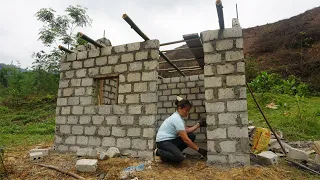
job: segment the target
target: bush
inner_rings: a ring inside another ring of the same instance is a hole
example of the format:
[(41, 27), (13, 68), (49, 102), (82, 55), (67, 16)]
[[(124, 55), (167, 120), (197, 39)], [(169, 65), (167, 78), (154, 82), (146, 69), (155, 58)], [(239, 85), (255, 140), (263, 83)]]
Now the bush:
[(292, 75), (291, 75), (286, 79), (282, 79), (280, 75), (274, 73), (270, 74), (266, 72), (261, 72), (261, 74), (254, 79), (249, 83), (250, 87), (256, 92), (265, 93), (265, 92), (269, 92), (279, 94), (285, 94), (292, 95), (305, 96), (309, 94), (309, 86), (305, 83), (301, 82), (298, 78)]

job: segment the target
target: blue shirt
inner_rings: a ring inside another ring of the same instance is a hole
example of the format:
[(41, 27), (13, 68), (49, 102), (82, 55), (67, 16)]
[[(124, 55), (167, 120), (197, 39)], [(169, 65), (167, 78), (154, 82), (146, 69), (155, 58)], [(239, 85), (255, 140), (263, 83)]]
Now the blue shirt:
[(176, 138), (178, 137), (178, 131), (185, 131), (185, 123), (184, 121), (178, 112), (175, 112), (162, 123), (157, 133), (156, 140), (156, 142), (158, 142), (175, 139)]

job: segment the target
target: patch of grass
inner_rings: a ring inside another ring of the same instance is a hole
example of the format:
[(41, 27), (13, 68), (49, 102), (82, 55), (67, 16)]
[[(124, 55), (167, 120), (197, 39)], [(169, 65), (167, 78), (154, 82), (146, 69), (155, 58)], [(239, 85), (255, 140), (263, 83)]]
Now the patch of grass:
[(27, 146), (38, 143), (43, 142), (52, 141), (53, 139), (55, 128), (55, 109), (56, 103), (43, 103), (36, 106), (22, 106), (18, 108), (13, 107), (9, 108), (6, 106), (0, 105), (0, 146), (10, 147), (19, 146)]
[[(320, 97), (314, 97), (302, 98), (298, 99), (295, 97), (283, 94), (276, 94), (266, 93), (262, 94), (256, 93), (255, 96), (264, 112), (268, 120), (272, 127), (276, 130), (281, 130), (286, 138), (290, 141), (305, 140), (320, 140), (320, 118), (319, 114), (320, 110)], [(260, 127), (268, 127), (259, 111), (254, 102), (250, 94), (248, 94), (248, 108), (249, 120), (252, 120), (254, 125)], [(278, 105), (278, 109), (272, 109), (266, 108), (267, 103), (268, 104), (270, 103), (273, 102)]]

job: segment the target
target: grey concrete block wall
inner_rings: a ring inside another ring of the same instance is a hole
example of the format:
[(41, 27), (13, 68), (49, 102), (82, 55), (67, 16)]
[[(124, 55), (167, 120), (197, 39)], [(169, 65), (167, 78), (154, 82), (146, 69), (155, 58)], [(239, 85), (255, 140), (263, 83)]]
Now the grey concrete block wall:
[[(205, 101), (204, 74), (200, 75), (196, 75), (184, 77), (178, 77), (159, 79), (158, 82), (158, 101), (157, 105), (158, 111), (158, 115), (157, 128), (159, 128), (162, 122), (174, 112), (176, 111), (176, 104), (175, 106), (176, 97), (179, 96), (190, 101), (193, 106), (188, 117), (185, 118), (187, 126), (192, 126), (196, 124), (201, 118), (206, 116), (205, 111)], [(206, 128), (200, 128), (195, 131), (196, 137), (196, 142), (201, 142), (206, 143)]]
[(205, 102), (207, 122), (207, 134), (208, 162), (210, 163), (227, 164), (250, 164), (249, 154), (248, 133), (247, 127), (248, 123), (246, 92), (244, 64), (243, 45), (242, 31), (241, 27), (234, 27), (221, 30), (215, 30), (205, 31), (201, 33), (204, 50), (204, 64), (205, 62), (204, 71)]
[[(102, 48), (88, 47), (82, 46), (77, 48), (77, 52), (62, 58), (61, 63), (61, 70), (56, 113), (55, 149), (58, 151), (75, 151), (80, 147), (90, 147), (95, 148), (102, 147), (106, 148), (114, 146), (123, 151), (129, 152), (134, 157), (142, 157), (151, 158), (155, 143), (155, 139), (157, 107), (158, 98), (157, 91), (159, 49), (159, 40), (149, 40), (151, 41), (140, 42), (116, 46), (109, 46)], [(114, 105), (96, 105), (96, 79), (109, 76), (117, 77), (119, 81), (117, 103)]]

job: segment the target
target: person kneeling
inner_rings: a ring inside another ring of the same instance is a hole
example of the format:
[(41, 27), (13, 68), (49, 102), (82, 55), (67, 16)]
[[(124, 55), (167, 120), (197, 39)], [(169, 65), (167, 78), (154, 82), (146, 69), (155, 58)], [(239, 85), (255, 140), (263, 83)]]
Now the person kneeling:
[(182, 117), (187, 117), (192, 106), (192, 104), (187, 100), (185, 100), (180, 97), (178, 97), (175, 103), (177, 107), (177, 111), (170, 116), (162, 123), (157, 133), (156, 137), (156, 141), (157, 149), (155, 149), (155, 156), (160, 156), (161, 160), (166, 162), (179, 163), (183, 161), (184, 159), (182, 152), (185, 148), (189, 147), (197, 151), (203, 156), (207, 156), (207, 151), (204, 149), (198, 147), (194, 142), (196, 137), (193, 133), (195, 130), (206, 125), (206, 121), (202, 120), (198, 123), (190, 128), (185, 125), (185, 122)]

